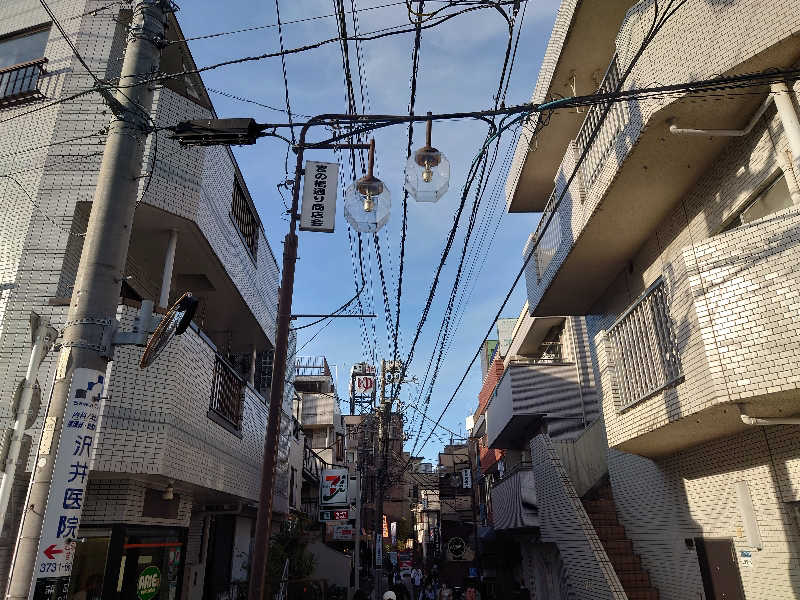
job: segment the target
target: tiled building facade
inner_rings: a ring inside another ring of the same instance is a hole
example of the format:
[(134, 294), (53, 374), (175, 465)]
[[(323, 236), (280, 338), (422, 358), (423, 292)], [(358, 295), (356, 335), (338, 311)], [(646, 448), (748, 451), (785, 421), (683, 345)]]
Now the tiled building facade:
[[(791, 81), (713, 94), (640, 98), (582, 111), (560, 111), (536, 136), (521, 140), (506, 188), (510, 212), (543, 212), (542, 222), (526, 245), (526, 281), (531, 316), (546, 318), (564, 314), (584, 315), (595, 380), (600, 392), (608, 446), (608, 487), (578, 494), (625, 590), (609, 587), (615, 597), (676, 599), (693, 598), (793, 598), (800, 591), (799, 526), (796, 513), (800, 432), (795, 424), (800, 413), (796, 233), (800, 203), (799, 84)], [(623, 90), (792, 67), (800, 56), (798, 2), (579, 2), (563, 1), (533, 97), (537, 103), (563, 93), (563, 85), (576, 94), (614, 90), (626, 72)], [(559, 547), (572, 597), (605, 597), (585, 586), (586, 572), (598, 580), (603, 562), (580, 552), (583, 542), (563, 529), (552, 541)], [(677, 8), (639, 54), (646, 32), (672, 7)], [(580, 513), (552, 509), (549, 519), (582, 521)], [(533, 463), (547, 455), (547, 446), (535, 440), (530, 444)], [(631, 545), (636, 559), (611, 556), (623, 543)], [(633, 576), (625, 565), (640, 563), (649, 577)], [(539, 503), (540, 521), (547, 503)]]
[[(168, 304), (189, 289), (201, 302), (192, 327), (174, 341), (146, 371), (139, 368), (141, 348), (118, 347), (109, 370), (109, 380), (80, 535), (87, 540), (83, 559), (78, 546), (73, 593), (101, 584), (104, 598), (122, 593), (116, 586), (131, 583), (123, 565), (142, 558), (122, 551), (135, 538), (170, 548), (154, 559), (170, 562), (169, 593), (182, 598), (216, 598), (245, 585), (267, 419), (279, 271), (245, 181), (228, 148), (183, 148), (162, 132), (149, 136), (139, 179), (139, 196), (118, 314), (122, 326), (129, 328), (142, 298), (158, 301), (168, 239), (178, 236)], [(27, 52), (41, 38), (40, 56), (22, 58), (46, 58), (38, 83), (22, 95), (6, 87), (0, 103), (0, 284), (0, 396), (8, 399), (24, 374), (29, 354), (28, 316), (31, 311), (48, 316), (57, 329), (63, 325), (83, 243), (110, 115), (100, 95), (92, 91), (61, 103), (55, 102), (92, 87), (92, 82), (37, 1), (19, 0), (0, 4), (0, 55), (22, 39)], [(127, 4), (84, 0), (51, 1), (52, 10), (97, 76), (111, 80), (118, 77), (132, 11)], [(171, 125), (186, 119), (215, 117), (213, 107), (199, 76), (173, 79), (155, 91), (151, 113), (156, 127)], [(290, 509), (288, 459), (294, 392), (288, 384), (282, 419), (278, 482), (274, 508), (279, 517)], [(24, 492), (35, 455), (35, 451), (20, 465), (12, 512), (0, 537), (0, 581), (5, 582)], [(162, 53), (161, 69), (172, 74), (194, 65), (186, 44), (172, 43)], [(48, 397), (58, 355), (54, 351), (41, 366), (39, 377), (43, 399)], [(110, 554), (105, 571), (85, 558), (104, 550)], [(167, 40), (183, 38), (174, 15), (168, 17)], [(0, 64), (0, 78), (19, 69), (13, 59)], [(36, 449), (43, 421), (41, 414), (34, 428), (32, 447)], [(7, 427), (9, 412), (6, 403), (0, 407), (0, 422)]]

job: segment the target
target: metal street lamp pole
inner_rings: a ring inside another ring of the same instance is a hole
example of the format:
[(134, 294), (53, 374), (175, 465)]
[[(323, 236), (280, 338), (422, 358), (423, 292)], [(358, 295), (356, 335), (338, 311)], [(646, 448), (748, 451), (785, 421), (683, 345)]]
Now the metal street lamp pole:
[(272, 519), (272, 507), (281, 410), (285, 384), (293, 292), (298, 243), (298, 237), (296, 233), (304, 154), (306, 148), (317, 149), (369, 149), (367, 144), (342, 144), (306, 145), (306, 136), (310, 127), (332, 120), (346, 120), (353, 115), (321, 115), (311, 119), (302, 126), (298, 143), (295, 147), (296, 161), (289, 230), (284, 239), (282, 277), (277, 312), (273, 374), (261, 477), (261, 485), (254, 543), (253, 560), (249, 588), (249, 600), (269, 600), (268, 569), (269, 547)]

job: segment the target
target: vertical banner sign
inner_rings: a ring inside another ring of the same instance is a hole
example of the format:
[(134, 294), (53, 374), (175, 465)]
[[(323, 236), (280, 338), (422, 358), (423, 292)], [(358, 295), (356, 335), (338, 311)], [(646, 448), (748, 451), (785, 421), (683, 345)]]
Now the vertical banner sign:
[(389, 529), (387, 517), (384, 513), (383, 517), (382, 534), (384, 538), (389, 538)]
[(391, 544), (394, 545), (397, 543), (397, 522), (391, 522), (390, 528), (391, 536)]
[[(32, 593), (33, 600), (52, 600), (66, 598), (81, 514), (83, 508), (90, 467), (90, 463), (97, 436), (97, 427), (105, 381), (105, 372), (89, 369), (76, 369), (73, 373), (67, 405), (63, 420), (60, 444), (56, 451), (52, 483), (45, 511), (42, 531), (37, 556)], [(46, 454), (51, 451), (43, 446), (44, 439), (40, 445), (40, 451)]]
[(313, 231), (330, 233), (334, 232), (336, 208), (338, 177), (338, 164), (313, 161), (306, 161), (301, 211), (301, 216), (299, 230), (304, 231)]
[(462, 487), (467, 489), (472, 488), (472, 476), (471, 469), (462, 469)]
[(380, 534), (376, 534), (375, 539), (375, 567), (383, 567), (383, 542)]

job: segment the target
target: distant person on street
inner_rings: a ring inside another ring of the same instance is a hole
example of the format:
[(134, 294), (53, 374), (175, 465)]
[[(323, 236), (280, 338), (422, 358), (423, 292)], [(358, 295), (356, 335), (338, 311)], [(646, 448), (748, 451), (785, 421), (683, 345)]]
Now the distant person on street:
[(414, 600), (437, 600), (437, 596), (436, 591), (433, 585), (433, 582), (429, 579), (423, 589), (421, 590), (419, 596)]
[(411, 571), (411, 578), (413, 586), (413, 591), (414, 593), (413, 598), (418, 599), (422, 586), (423, 581), (423, 576), (422, 572), (419, 568), (415, 566)]
[(447, 583), (443, 583), (439, 592), (439, 596), (438, 600), (453, 600), (453, 590), (449, 587)]

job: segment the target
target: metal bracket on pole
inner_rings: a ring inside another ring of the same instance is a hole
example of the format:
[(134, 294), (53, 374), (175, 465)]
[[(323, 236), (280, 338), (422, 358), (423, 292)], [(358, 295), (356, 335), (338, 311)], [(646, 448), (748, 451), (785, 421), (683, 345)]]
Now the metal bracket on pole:
[(118, 322), (112, 333), (109, 346), (114, 346), (131, 345), (143, 347), (147, 345), (148, 337), (156, 328), (162, 317), (153, 315), (154, 302), (151, 300), (143, 300), (139, 312), (135, 318), (132, 330), (128, 331), (118, 331)]

